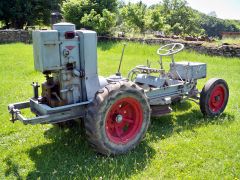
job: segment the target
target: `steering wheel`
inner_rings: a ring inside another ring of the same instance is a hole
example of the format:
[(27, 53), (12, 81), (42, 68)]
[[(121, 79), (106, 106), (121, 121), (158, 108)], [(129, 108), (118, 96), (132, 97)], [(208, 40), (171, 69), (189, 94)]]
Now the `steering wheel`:
[(180, 43), (170, 43), (172, 44), (168, 44), (161, 47), (157, 50), (157, 54), (161, 56), (167, 56), (175, 54), (183, 50), (184, 49), (184, 45)]

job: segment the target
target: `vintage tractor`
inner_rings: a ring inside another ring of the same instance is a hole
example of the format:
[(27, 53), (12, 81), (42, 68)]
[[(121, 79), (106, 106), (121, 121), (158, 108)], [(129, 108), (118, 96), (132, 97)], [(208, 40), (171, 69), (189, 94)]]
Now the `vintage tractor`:
[[(33, 32), (33, 37), (34, 59), (35, 69), (43, 73), (46, 77), (46, 82), (42, 83), (42, 92), (40, 97), (38, 94), (39, 83), (33, 83), (34, 97), (28, 101), (8, 105), (9, 112), (12, 116), (12, 121), (20, 120), (25, 124), (43, 124), (47, 123), (56, 124), (60, 124), (70, 120), (83, 119), (87, 137), (93, 148), (100, 153), (108, 155), (125, 153), (137, 146), (144, 136), (149, 126), (151, 116), (161, 116), (171, 112), (170, 106), (174, 102), (183, 101), (188, 99), (197, 102), (200, 106), (201, 112), (206, 116), (212, 117), (220, 115), (224, 110), (227, 104), (229, 95), (229, 91), (227, 83), (222, 79), (210, 79), (203, 88), (200, 93), (197, 88), (197, 80), (206, 77), (206, 64), (193, 62), (175, 62), (173, 55), (183, 50), (184, 44), (176, 43), (166, 45), (157, 50), (159, 57), (160, 68), (151, 68), (148, 62), (147, 66), (141, 65), (137, 66), (129, 72), (128, 78), (122, 77), (120, 71), (122, 59), (121, 59), (119, 69), (115, 75), (105, 78), (98, 75), (97, 56), (97, 37), (96, 32), (85, 30), (75, 30), (75, 25), (70, 23), (59, 23), (53, 25), (53, 30), (38, 30)], [(171, 56), (172, 60), (169, 72), (165, 72), (162, 61), (163, 56)], [(37, 116), (33, 118), (26, 118), (21, 114), (20, 109), (29, 108)], [(122, 57), (124, 52), (123, 48)]]

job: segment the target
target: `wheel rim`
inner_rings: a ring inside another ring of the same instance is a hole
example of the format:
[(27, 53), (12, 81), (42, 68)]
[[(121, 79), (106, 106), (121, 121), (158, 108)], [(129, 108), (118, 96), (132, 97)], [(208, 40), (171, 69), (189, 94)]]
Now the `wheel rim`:
[(141, 107), (141, 104), (135, 99), (130, 97), (126, 97), (116, 101), (110, 108), (107, 114), (106, 119), (106, 132), (109, 139), (111, 141), (117, 144), (125, 144), (129, 142), (134, 139), (141, 129), (141, 128), (143, 121), (143, 111)]
[(219, 112), (223, 106), (224, 105), (225, 95), (226, 97), (225, 93), (225, 89), (222, 85), (218, 85), (216, 86), (215, 86), (211, 92), (209, 102), (209, 106), (211, 111), (214, 112)]

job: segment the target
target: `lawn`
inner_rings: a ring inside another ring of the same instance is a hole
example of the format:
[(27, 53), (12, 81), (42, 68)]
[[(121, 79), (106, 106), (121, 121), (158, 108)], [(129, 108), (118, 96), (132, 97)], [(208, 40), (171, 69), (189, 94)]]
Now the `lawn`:
[[(226, 179), (240, 178), (240, 80), (240, 59), (234, 58), (212, 57), (192, 52), (185, 51), (175, 56), (177, 60), (185, 60), (208, 63), (208, 79), (215, 77), (222, 77), (228, 82), (230, 90), (230, 99), (226, 110), (219, 118), (209, 119), (203, 117), (197, 105), (191, 102), (186, 102), (173, 107), (173, 113), (158, 119), (151, 119), (151, 124), (145, 138), (137, 148), (125, 155), (113, 157), (107, 157), (96, 154), (88, 145), (82, 129), (78, 127), (61, 129), (52, 125), (44, 125), (26, 126), (19, 122), (12, 124), (9, 120), (10, 116), (7, 111), (7, 104), (15, 102), (24, 101), (32, 96), (32, 88), (30, 84), (34, 81), (44, 82), (44, 76), (33, 69), (33, 61), (32, 46), (23, 44), (6, 44), (0, 46), (0, 179), (126, 179), (163, 179), (167, 178), (212, 179)], [(122, 70), (124, 75), (137, 64), (146, 64), (147, 59), (152, 61), (152, 66), (158, 66), (156, 51), (158, 47), (142, 44), (129, 43), (126, 48)], [(99, 43), (98, 51), (99, 74), (106, 76), (116, 72), (121, 52), (122, 43)], [(201, 90), (206, 80), (199, 80), (198, 86)], [(164, 64), (167, 69), (170, 59), (166, 59)]]

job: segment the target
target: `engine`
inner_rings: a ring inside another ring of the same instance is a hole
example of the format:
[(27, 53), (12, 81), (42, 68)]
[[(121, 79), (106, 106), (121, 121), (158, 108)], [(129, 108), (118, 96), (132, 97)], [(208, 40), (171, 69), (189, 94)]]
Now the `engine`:
[(96, 32), (85, 30), (76, 30), (74, 24), (68, 23), (59, 23), (53, 25), (53, 30), (38, 30), (33, 32), (34, 63), (36, 70), (42, 72), (46, 77), (46, 82), (42, 83), (42, 94), (39, 101), (52, 107), (60, 106), (82, 102), (93, 98), (96, 92), (100, 87), (99, 79), (97, 69), (97, 37)]

